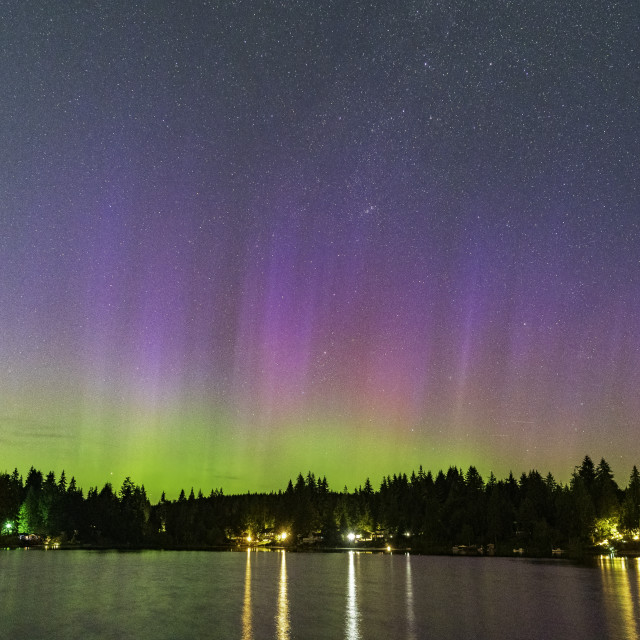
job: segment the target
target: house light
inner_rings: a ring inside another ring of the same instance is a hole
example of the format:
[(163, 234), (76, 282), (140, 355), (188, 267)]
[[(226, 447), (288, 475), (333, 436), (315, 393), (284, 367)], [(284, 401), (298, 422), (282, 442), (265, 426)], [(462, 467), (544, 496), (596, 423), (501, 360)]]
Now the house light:
[(348, 540), (351, 542), (353, 542), (355, 540), (356, 536), (353, 532), (350, 532), (347, 536)]

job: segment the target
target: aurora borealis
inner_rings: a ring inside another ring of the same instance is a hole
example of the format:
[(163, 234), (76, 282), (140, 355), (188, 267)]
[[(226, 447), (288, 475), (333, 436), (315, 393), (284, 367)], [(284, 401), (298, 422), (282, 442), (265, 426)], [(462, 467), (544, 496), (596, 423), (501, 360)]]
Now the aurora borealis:
[(69, 2), (48, 6), (29, 0), (5, 3), (0, 52), (0, 469), (66, 469), (85, 488), (130, 476), (157, 499), (161, 490), (223, 487), (226, 492), (278, 490), (300, 471), (325, 475), (334, 490), (410, 469), (476, 465), (483, 475), (540, 469), (564, 481), (586, 453), (609, 461), (622, 486), (637, 458), (640, 410), (640, 270), (638, 20), (638, 7), (631, 2), (553, 4), (534, 1), (365, 3), (361, 2)]

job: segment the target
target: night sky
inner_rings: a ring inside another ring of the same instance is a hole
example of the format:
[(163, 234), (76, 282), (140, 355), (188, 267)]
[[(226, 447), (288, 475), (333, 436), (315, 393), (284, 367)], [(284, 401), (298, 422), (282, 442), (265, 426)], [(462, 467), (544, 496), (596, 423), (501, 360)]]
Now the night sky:
[(608, 460), (621, 486), (640, 457), (638, 430), (640, 419), (640, 7), (637, 2), (528, 1), (187, 1), (42, 2), (4, 1), (0, 58), (0, 470), (64, 470), (86, 488), (131, 477), (157, 499), (164, 488), (175, 499), (181, 487), (231, 492), (285, 489), (288, 479), (310, 469), (338, 490), (394, 473), (474, 464), (484, 477), (538, 469), (565, 482), (585, 454)]

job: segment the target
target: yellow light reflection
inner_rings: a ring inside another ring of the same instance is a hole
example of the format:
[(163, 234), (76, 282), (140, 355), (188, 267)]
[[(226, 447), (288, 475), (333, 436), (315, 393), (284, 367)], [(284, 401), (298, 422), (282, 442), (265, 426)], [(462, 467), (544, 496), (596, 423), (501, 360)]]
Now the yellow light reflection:
[(345, 638), (348, 640), (360, 640), (359, 621), (359, 615), (357, 601), (356, 576), (355, 565), (355, 552), (349, 551), (349, 558), (347, 595), (346, 621)]
[(242, 640), (253, 640), (252, 621), (251, 583), (251, 550), (247, 549), (247, 559), (245, 573), (244, 596), (242, 619)]
[(636, 581), (634, 589), (632, 586), (627, 557), (614, 557), (600, 556), (598, 560), (602, 573), (604, 587), (609, 593), (604, 594), (613, 597), (604, 597), (607, 605), (607, 613), (611, 620), (612, 626), (617, 626), (617, 621), (623, 621), (622, 626), (631, 638), (638, 638), (637, 609), (638, 590)]
[(281, 550), (281, 558), (278, 600), (277, 631), (277, 636), (279, 640), (289, 640), (290, 636), (290, 628), (289, 609), (286, 561), (286, 552)]

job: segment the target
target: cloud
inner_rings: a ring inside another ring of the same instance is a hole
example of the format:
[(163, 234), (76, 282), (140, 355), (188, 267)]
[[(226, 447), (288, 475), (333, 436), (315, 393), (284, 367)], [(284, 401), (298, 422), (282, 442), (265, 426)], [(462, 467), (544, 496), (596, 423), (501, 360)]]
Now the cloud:
[(68, 439), (73, 437), (73, 434), (67, 429), (60, 427), (60, 425), (33, 419), (16, 416), (0, 416), (0, 441), (36, 440), (47, 439)]

